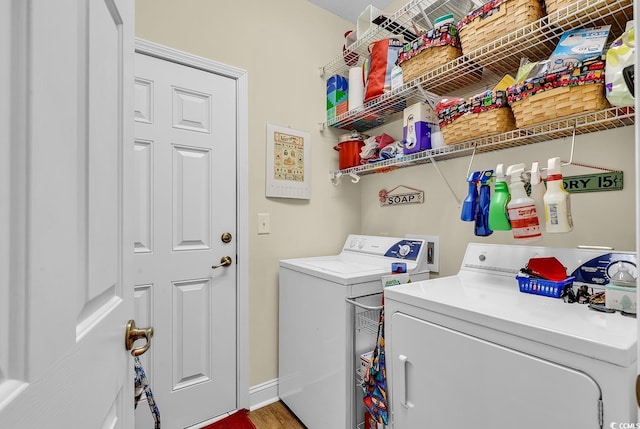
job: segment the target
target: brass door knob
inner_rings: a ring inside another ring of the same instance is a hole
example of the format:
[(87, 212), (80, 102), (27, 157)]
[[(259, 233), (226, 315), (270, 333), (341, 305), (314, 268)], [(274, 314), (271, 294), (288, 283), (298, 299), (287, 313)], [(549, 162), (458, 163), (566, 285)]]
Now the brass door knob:
[(212, 266), (211, 268), (214, 269), (221, 267), (225, 267), (230, 265), (232, 264), (232, 260), (231, 257), (227, 256), (221, 257), (220, 264)]
[[(125, 345), (126, 349), (131, 351), (132, 356), (136, 357), (141, 355), (147, 351), (150, 347), (151, 343), (151, 339), (153, 336), (153, 327), (143, 328), (136, 328), (134, 320), (129, 320), (126, 326), (125, 341)], [(135, 341), (142, 338), (146, 338), (146, 343), (144, 346), (133, 349), (133, 345)]]

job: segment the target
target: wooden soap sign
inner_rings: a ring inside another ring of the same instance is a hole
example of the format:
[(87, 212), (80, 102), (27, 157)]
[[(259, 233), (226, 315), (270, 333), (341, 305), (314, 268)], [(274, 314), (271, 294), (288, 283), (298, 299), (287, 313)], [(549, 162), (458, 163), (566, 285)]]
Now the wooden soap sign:
[(388, 191), (384, 189), (380, 190), (378, 195), (381, 206), (396, 206), (410, 204), (424, 203), (424, 191), (402, 185), (400, 185)]

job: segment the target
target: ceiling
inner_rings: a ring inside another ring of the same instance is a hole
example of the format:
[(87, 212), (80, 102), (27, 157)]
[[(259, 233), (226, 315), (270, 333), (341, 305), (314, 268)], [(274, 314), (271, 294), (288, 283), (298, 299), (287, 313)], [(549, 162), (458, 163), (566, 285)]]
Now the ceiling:
[(348, 21), (355, 24), (359, 15), (365, 10), (368, 5), (371, 5), (383, 11), (394, 0), (307, 0), (310, 2), (334, 14), (339, 16)]

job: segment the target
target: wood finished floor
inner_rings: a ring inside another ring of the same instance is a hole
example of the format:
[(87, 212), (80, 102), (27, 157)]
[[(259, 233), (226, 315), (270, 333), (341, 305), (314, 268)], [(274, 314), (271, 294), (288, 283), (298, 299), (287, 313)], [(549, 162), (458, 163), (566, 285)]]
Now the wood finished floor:
[(250, 412), (249, 417), (256, 427), (256, 429), (307, 429), (286, 406), (280, 401), (279, 401)]

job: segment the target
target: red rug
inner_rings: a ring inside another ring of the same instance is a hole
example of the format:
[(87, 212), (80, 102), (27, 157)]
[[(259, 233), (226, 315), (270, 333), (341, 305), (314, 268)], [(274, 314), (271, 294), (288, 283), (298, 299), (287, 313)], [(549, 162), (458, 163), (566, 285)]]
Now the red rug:
[(202, 428), (203, 429), (256, 429), (255, 425), (251, 421), (249, 418), (249, 411), (246, 409), (241, 409), (227, 417), (223, 419)]

